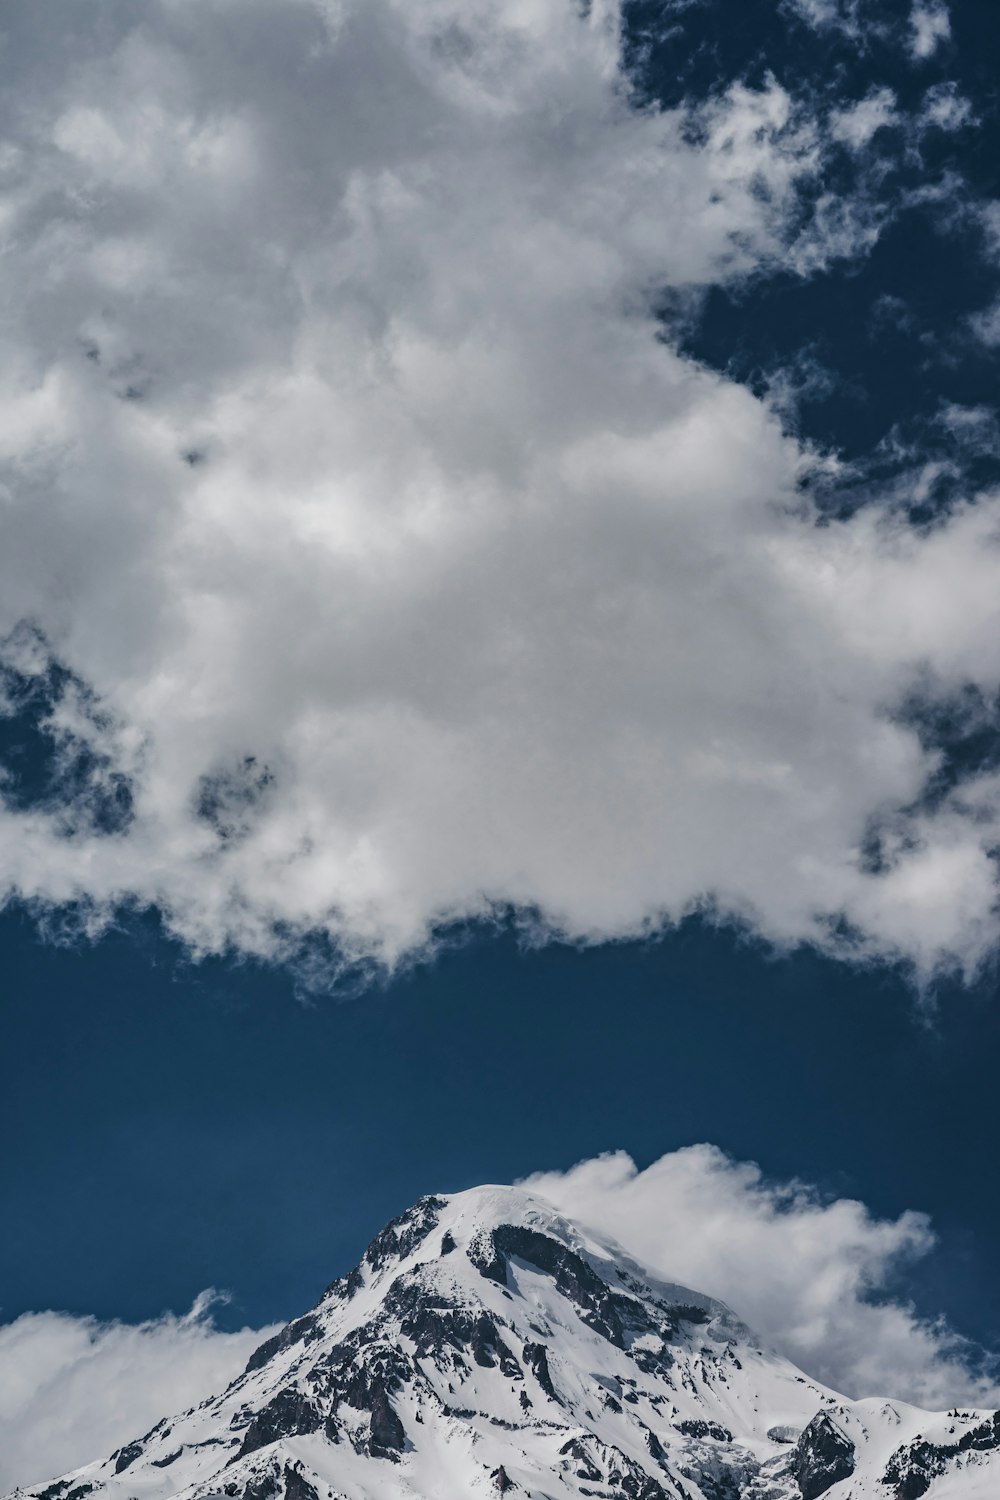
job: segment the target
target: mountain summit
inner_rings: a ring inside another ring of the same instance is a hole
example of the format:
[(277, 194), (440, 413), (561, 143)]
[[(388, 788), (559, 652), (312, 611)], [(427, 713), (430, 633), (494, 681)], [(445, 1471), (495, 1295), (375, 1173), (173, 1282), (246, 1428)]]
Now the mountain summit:
[(609, 1241), (564, 1220), (542, 1201), (514, 1188), (493, 1187), (421, 1200), (377, 1234), (356, 1269), (332, 1284), (314, 1308), (256, 1349), (244, 1372), (220, 1395), (156, 1426), (106, 1459), (25, 1494), (44, 1500), (416, 1500), (554, 1500), (918, 1500), (996, 1500), (1000, 1493), (1000, 1412), (930, 1414), (893, 1400), (848, 1401), (812, 1381), (766, 1346), (721, 1302), (658, 1278)]

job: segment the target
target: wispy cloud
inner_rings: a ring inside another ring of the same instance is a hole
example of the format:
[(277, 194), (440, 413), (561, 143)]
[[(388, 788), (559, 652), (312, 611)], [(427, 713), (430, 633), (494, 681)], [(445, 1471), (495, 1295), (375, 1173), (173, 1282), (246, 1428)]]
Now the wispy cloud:
[(819, 30), (834, 28), (844, 32), (850, 36), (857, 36), (862, 28), (859, 13), (861, 7), (860, 0), (786, 0), (788, 9), (806, 23)]

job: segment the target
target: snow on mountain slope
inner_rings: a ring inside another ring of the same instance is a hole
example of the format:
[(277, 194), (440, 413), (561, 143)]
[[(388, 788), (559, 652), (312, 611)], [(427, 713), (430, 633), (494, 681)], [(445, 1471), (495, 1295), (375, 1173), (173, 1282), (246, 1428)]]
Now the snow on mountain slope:
[(491, 1500), (510, 1491), (519, 1500), (819, 1500), (997, 1500), (1000, 1495), (1000, 1413), (929, 1414), (890, 1400), (845, 1402), (768, 1349), (721, 1302), (661, 1280), (628, 1258), (618, 1246), (567, 1223), (543, 1202), (513, 1188), (483, 1188), (445, 1198), (425, 1197), (376, 1236), (358, 1267), (332, 1285), (313, 1309), (255, 1351), (244, 1373), (220, 1395), (155, 1427), (108, 1458), (27, 1493), (40, 1500), (349, 1500)]

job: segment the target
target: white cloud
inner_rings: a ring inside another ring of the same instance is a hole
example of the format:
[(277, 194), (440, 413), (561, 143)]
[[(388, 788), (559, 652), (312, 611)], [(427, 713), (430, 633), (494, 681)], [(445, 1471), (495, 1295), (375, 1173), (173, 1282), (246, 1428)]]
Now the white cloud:
[(568, 1216), (613, 1236), (636, 1257), (677, 1281), (726, 1301), (759, 1334), (814, 1377), (851, 1396), (890, 1395), (938, 1410), (958, 1402), (988, 1405), (1000, 1402), (1000, 1388), (971, 1372), (965, 1356), (971, 1351), (941, 1323), (921, 1320), (910, 1305), (889, 1296), (894, 1276), (908, 1263), (933, 1251), (934, 1237), (925, 1215), (908, 1211), (895, 1220), (879, 1220), (856, 1200), (824, 1198), (802, 1182), (769, 1182), (754, 1163), (735, 1162), (711, 1145), (697, 1145), (668, 1154), (640, 1173), (626, 1153), (619, 1152), (581, 1163), (566, 1173), (539, 1173), (526, 1184)]
[(925, 128), (931, 127), (946, 131), (953, 131), (976, 123), (970, 101), (958, 93), (957, 86), (954, 82), (945, 82), (933, 86), (927, 90), (917, 124)]
[[(875, 19), (872, 7), (863, 5), (862, 0), (784, 0), (785, 5), (801, 20), (818, 31), (837, 29), (852, 39), (862, 42), (868, 36), (888, 36), (890, 27)], [(909, 19), (908, 51), (914, 59), (922, 61), (930, 57), (951, 34), (949, 5), (946, 0), (914, 0)]]
[[(919, 150), (923, 135), (929, 130), (954, 131), (976, 123), (970, 100), (959, 94), (955, 82), (942, 82), (927, 89), (919, 110), (911, 113), (899, 112), (895, 92), (887, 87), (872, 88), (863, 99), (831, 110), (828, 123), (830, 136), (863, 158), (873, 138), (880, 129), (893, 128), (901, 131), (909, 144)], [(927, 184), (916, 190), (918, 195), (928, 190), (941, 191), (939, 186)], [(868, 163), (876, 172), (880, 169), (878, 163)], [(957, 185), (953, 182), (947, 185), (953, 192)]]
[(135, 1326), (54, 1312), (27, 1313), (0, 1328), (0, 1490), (36, 1483), (104, 1456), (146, 1431), (161, 1418), (189, 1407), (222, 1388), (241, 1371), (252, 1351), (273, 1329), (224, 1333), (214, 1327), (211, 1316), (212, 1294), (203, 1294), (184, 1318), (170, 1315)]
[(858, 16), (859, 0), (785, 0), (789, 8), (808, 24), (818, 30), (836, 28), (852, 36), (858, 36), (860, 29)]
[[(993, 267), (1000, 265), (1000, 200), (989, 200), (975, 205), (970, 214), (981, 234), (983, 254), (988, 263)], [(1000, 345), (1000, 298), (995, 298), (991, 304), (970, 318), (969, 323), (973, 333), (989, 347), (994, 348)]]
[(951, 32), (949, 7), (945, 0), (916, 0), (910, 14), (910, 50), (913, 57), (922, 61), (933, 55), (939, 45), (950, 38)]
[(896, 96), (891, 89), (884, 87), (873, 90), (863, 99), (847, 107), (834, 111), (831, 117), (831, 135), (856, 151), (864, 149), (879, 129), (897, 124), (899, 119), (896, 109)]
[(1000, 299), (982, 311), (972, 316), (970, 321), (973, 331), (980, 340), (989, 347), (994, 348), (1000, 346)]
[[(164, 0), (111, 12), (85, 0), (65, 7), (54, 37), (47, 7), (19, 7), (5, 23), (1, 221), (9, 300), (0, 378), (0, 635), (30, 620), (98, 699), (67, 690), (56, 718), (67, 763), (86, 745), (96, 755), (70, 809), (8, 805), (0, 814), (0, 890), (43, 903), (82, 902), (97, 919), (120, 901), (154, 902), (194, 948), (280, 953), (309, 931), (389, 961), (426, 941), (435, 924), (513, 905), (583, 941), (637, 933), (709, 903), (780, 943), (813, 941), (857, 954), (976, 965), (996, 943), (996, 810), (987, 784), (922, 811), (919, 796), (938, 759), (892, 711), (916, 689), (946, 696), (968, 678), (992, 692), (1000, 674), (996, 598), (1000, 498), (960, 508), (934, 532), (909, 531), (892, 496), (856, 519), (826, 524), (798, 490), (819, 459), (783, 433), (772, 409), (664, 343), (654, 304), (783, 264), (806, 273), (873, 241), (884, 206), (819, 192), (810, 217), (801, 190), (822, 175), (824, 135), (777, 85), (732, 88), (691, 114), (633, 107), (619, 64), (618, 11), (606, 0), (584, 16), (570, 0)], [(94, 830), (92, 805), (115, 800), (118, 772), (133, 779), (135, 819), (115, 837)], [(891, 860), (877, 873), (860, 856), (872, 820), (892, 829)], [(27, 677), (46, 666), (35, 636), (11, 639)]]

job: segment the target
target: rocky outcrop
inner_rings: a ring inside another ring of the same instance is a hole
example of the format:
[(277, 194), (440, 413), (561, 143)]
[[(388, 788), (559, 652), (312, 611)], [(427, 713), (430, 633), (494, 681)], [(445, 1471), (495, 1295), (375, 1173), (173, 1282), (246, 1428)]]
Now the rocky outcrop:
[(627, 1307), (644, 1327), (649, 1322), (639, 1303), (612, 1290), (579, 1255), (552, 1237), (523, 1226), (504, 1224), (477, 1238), (469, 1248), (469, 1257), (482, 1276), (506, 1286), (508, 1262), (511, 1257), (517, 1257), (553, 1277), (557, 1289), (573, 1303), (583, 1321), (618, 1347), (624, 1347), (625, 1340), (621, 1314)]
[(280, 1391), (253, 1418), (246, 1430), (240, 1449), (233, 1462), (283, 1438), (310, 1434), (323, 1428), (323, 1418), (316, 1406), (297, 1390), (289, 1388)]
[(714, 1421), (698, 1419), (686, 1419), (677, 1424), (678, 1430), (686, 1436), (701, 1440), (708, 1438), (718, 1442), (731, 1443), (733, 1439), (733, 1435), (731, 1431), (720, 1423)]
[(261, 1368), (278, 1352), (299, 1343), (305, 1346), (322, 1336), (320, 1323), (316, 1314), (308, 1314), (287, 1325), (280, 1333), (265, 1341), (252, 1353), (243, 1373), (248, 1373)]
[(380, 1270), (388, 1261), (405, 1259), (431, 1232), (438, 1224), (440, 1210), (446, 1205), (444, 1200), (431, 1196), (425, 1196), (407, 1211), (390, 1221), (374, 1238), (366, 1249), (364, 1261), (372, 1270)]
[(951, 1464), (963, 1454), (984, 1453), (1000, 1449), (1000, 1411), (996, 1411), (990, 1419), (968, 1430), (954, 1444), (936, 1444), (922, 1440), (903, 1446), (894, 1453), (887, 1466), (881, 1481), (889, 1490), (893, 1500), (918, 1500), (929, 1490), (934, 1479), (945, 1473)]
[(820, 1412), (814, 1417), (803, 1431), (796, 1446), (793, 1464), (793, 1472), (803, 1500), (816, 1500), (836, 1483), (852, 1474), (855, 1467), (855, 1451), (853, 1443), (828, 1414)]

